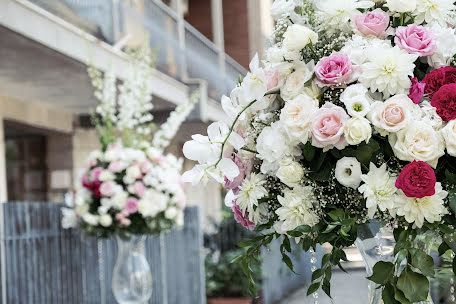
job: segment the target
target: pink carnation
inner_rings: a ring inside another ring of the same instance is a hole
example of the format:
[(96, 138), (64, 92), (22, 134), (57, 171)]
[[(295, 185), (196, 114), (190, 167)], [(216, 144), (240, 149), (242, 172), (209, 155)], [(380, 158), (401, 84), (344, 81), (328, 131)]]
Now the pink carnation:
[(90, 173), (90, 178), (92, 181), (96, 181), (98, 180), (100, 175), (104, 170), (102, 167), (97, 167), (93, 169), (92, 169)]
[(408, 97), (416, 104), (422, 103), (421, 102), (424, 96), (424, 93), (426, 84), (418, 81), (418, 80), (416, 77), (412, 79), (412, 84)]
[(333, 146), (339, 149), (342, 149), (347, 145), (344, 136), (344, 130), (345, 124), (349, 117), (343, 108), (330, 103), (327, 103), (319, 109), (314, 116), (311, 129), (312, 133), (312, 145), (319, 148), (325, 148)]
[(321, 59), (317, 64), (315, 68), (315, 72), (317, 80), (316, 82), (320, 87), (331, 86), (339, 86), (351, 83), (355, 81), (359, 77), (347, 54), (336, 52), (329, 56)]
[(125, 210), (128, 214), (132, 214), (137, 212), (138, 210), (138, 201), (136, 198), (130, 197), (126, 200)]
[(143, 197), (144, 194), (146, 189), (143, 183), (144, 182), (138, 181), (134, 183), (133, 188), (135, 194), (140, 197)]
[(395, 185), (397, 188), (402, 190), (407, 197), (424, 198), (422, 197), (431, 196), (435, 194), (436, 177), (434, 171), (429, 165), (422, 161), (414, 161), (404, 167), (396, 181)]
[(128, 167), (128, 164), (126, 162), (122, 161), (115, 161), (111, 163), (110, 163), (108, 167), (109, 170), (115, 173), (121, 172), (122, 171)]
[(395, 44), (400, 48), (408, 52), (408, 53), (417, 55), (422, 57), (427, 56), (431, 56), (434, 54), (437, 47), (434, 35), (430, 30), (424, 27), (414, 24), (412, 24), (406, 27), (398, 27), (396, 31), (396, 36), (394, 40)]
[(366, 36), (373, 36), (381, 38), (385, 38), (387, 35), (386, 31), (389, 26), (390, 16), (385, 12), (381, 9), (378, 8), (373, 11), (363, 14), (359, 14), (354, 17), (353, 23), (357, 31)]
[(234, 154), (234, 161), (237, 166), (238, 166), (239, 170), (239, 174), (231, 181), (227, 178), (225, 176), (225, 188), (231, 190), (233, 190), (236, 194), (238, 190), (238, 189), (242, 184), (244, 180), (250, 173), (252, 169), (252, 165), (251, 161), (244, 162), (237, 154)]
[(109, 182), (104, 182), (100, 185), (99, 190), (102, 196), (108, 197), (112, 196), (116, 193), (117, 189), (118, 188), (116, 183), (112, 181), (107, 181)]
[(255, 226), (256, 226), (255, 223), (254, 223), (248, 219), (248, 213), (243, 214), (241, 210), (238, 206), (235, 199), (235, 201), (233, 201), (232, 209), (234, 216), (235, 220), (244, 227), (248, 229), (249, 230), (254, 230)]

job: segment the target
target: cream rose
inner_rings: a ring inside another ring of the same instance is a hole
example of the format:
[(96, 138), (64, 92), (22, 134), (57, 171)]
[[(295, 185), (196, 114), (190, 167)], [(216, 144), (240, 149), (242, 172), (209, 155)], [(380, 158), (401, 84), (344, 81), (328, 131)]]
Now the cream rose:
[(287, 77), (284, 84), (281, 89), (280, 92), (281, 97), (285, 100), (289, 100), (299, 95), (303, 91), (305, 83), (312, 78), (314, 66), (313, 62), (306, 64), (302, 62), (297, 62), (294, 66), (294, 71), (289, 75)]
[(439, 158), (445, 154), (445, 146), (443, 138), (440, 133), (435, 131), (432, 127), (424, 122), (416, 121), (408, 125), (408, 127), (396, 133), (391, 133), (389, 136), (389, 142), (396, 156), (400, 159), (406, 161), (414, 161), (412, 160), (424, 161), (434, 168), (436, 168)]
[(409, 97), (403, 94), (401, 94), (393, 97), (384, 102), (377, 101), (372, 105), (370, 113), (368, 115), (369, 120), (371, 121), (377, 131), (383, 136), (385, 136), (391, 133), (397, 132), (405, 128), (412, 119), (411, 111), (415, 105)]
[(287, 134), (292, 142), (302, 142), (304, 145), (308, 140), (311, 133), (310, 129), (313, 116), (318, 109), (318, 101), (304, 94), (300, 94), (295, 98), (285, 103), (285, 107), (281, 110), (280, 119)]
[(344, 133), (345, 139), (349, 145), (359, 145), (362, 141), (369, 142), (372, 135), (372, 130), (370, 122), (366, 119), (362, 117), (353, 117), (348, 120), (345, 125), (344, 129)]
[(442, 134), (446, 144), (446, 148), (449, 155), (456, 157), (456, 120), (451, 120), (441, 131)]
[(301, 50), (311, 43), (315, 44), (318, 40), (318, 34), (306, 27), (298, 24), (294, 24), (289, 26), (283, 36), (284, 37), (283, 44), (288, 50), (297, 51)]
[(290, 160), (285, 159), (287, 160), (284, 160), (280, 161), (280, 167), (277, 172), (277, 177), (285, 184), (290, 187), (293, 187), (299, 184), (299, 183), (302, 179), (304, 175), (304, 171), (301, 165), (297, 162)]

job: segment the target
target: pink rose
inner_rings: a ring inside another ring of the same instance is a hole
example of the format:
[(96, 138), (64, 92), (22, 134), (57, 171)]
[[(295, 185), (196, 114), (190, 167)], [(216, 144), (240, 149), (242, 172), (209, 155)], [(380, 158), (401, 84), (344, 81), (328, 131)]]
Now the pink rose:
[(434, 55), (437, 47), (434, 35), (430, 30), (424, 27), (414, 24), (412, 24), (406, 27), (398, 27), (396, 31), (396, 36), (394, 40), (395, 44), (400, 48), (408, 52), (408, 53), (417, 55), (422, 57), (425, 56), (430, 56)]
[(123, 218), (120, 222), (123, 226), (127, 227), (131, 225), (131, 220), (127, 218)]
[(225, 188), (231, 190), (233, 190), (233, 192), (237, 193), (239, 187), (240, 187), (244, 180), (250, 173), (252, 169), (252, 165), (251, 161), (247, 161), (245, 162), (236, 154), (234, 154), (234, 159), (233, 159), (236, 165), (238, 166), (239, 170), (239, 174), (231, 181), (227, 178), (225, 176)]
[(435, 194), (436, 177), (434, 171), (429, 165), (422, 161), (413, 161), (413, 162), (405, 166), (398, 177), (395, 184), (397, 188), (402, 190), (407, 197), (424, 198), (422, 197), (431, 196)]
[(373, 36), (381, 38), (385, 38), (387, 35), (386, 31), (389, 26), (390, 16), (385, 12), (381, 9), (378, 8), (373, 11), (363, 14), (359, 14), (354, 17), (353, 23), (357, 31), (366, 36)]
[(115, 173), (121, 172), (122, 171), (129, 166), (128, 165), (126, 162), (122, 161), (115, 161), (111, 163), (110, 163), (108, 167), (109, 170)]
[(116, 193), (117, 189), (118, 188), (116, 183), (112, 181), (107, 181), (109, 182), (104, 182), (100, 185), (99, 190), (102, 196), (108, 197), (112, 196)]
[(419, 82), (417, 78), (416, 77), (412, 79), (412, 84), (408, 97), (416, 104), (422, 103), (421, 102), (424, 96), (424, 93), (426, 84), (424, 83)]
[(143, 197), (144, 194), (146, 189), (143, 183), (144, 182), (138, 181), (133, 184), (133, 190), (134, 194), (135, 194), (139, 197)]
[(247, 211), (244, 215), (238, 206), (236, 201), (237, 200), (233, 201), (232, 208), (231, 206), (234, 215), (234, 219), (240, 224), (247, 229), (252, 231), (255, 227), (255, 223), (251, 222), (248, 218), (248, 215)]
[(355, 70), (347, 54), (336, 52), (329, 56), (321, 59), (317, 64), (315, 68), (316, 79), (317, 78), (316, 82), (320, 87), (331, 86), (339, 86), (347, 84), (353, 82), (358, 78), (358, 74)]
[(330, 103), (327, 103), (316, 112), (312, 121), (312, 145), (319, 148), (325, 148), (325, 150), (334, 146), (338, 149), (342, 149), (347, 145), (344, 136), (344, 126), (349, 117), (343, 108), (334, 105)]
[(124, 211), (129, 214), (132, 214), (138, 211), (138, 201), (136, 198), (130, 197), (129, 197), (126, 202), (125, 208)]
[(152, 165), (150, 161), (149, 160), (145, 160), (147, 161), (142, 162), (140, 166), (141, 172), (144, 174), (148, 173), (152, 168)]
[(267, 90), (270, 91), (277, 88), (279, 84), (279, 74), (277, 70), (268, 70), (265, 72), (266, 76), (266, 80)]
[(96, 181), (98, 180), (100, 175), (104, 170), (102, 167), (97, 167), (93, 169), (92, 170), (90, 173), (90, 178), (92, 181)]

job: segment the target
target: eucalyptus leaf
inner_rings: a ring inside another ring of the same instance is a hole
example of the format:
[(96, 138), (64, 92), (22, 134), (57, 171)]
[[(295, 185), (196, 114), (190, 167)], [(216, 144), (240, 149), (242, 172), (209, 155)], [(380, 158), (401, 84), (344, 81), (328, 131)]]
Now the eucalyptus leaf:
[(426, 300), (429, 293), (429, 283), (428, 279), (424, 275), (414, 272), (407, 268), (401, 273), (398, 279), (397, 283), (397, 287), (403, 292), (405, 297), (411, 302), (417, 302)]

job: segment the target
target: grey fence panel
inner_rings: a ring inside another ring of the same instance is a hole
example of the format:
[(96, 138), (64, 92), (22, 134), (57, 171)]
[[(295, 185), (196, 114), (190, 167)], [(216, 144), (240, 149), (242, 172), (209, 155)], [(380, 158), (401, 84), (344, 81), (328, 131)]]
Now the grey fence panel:
[[(271, 304), (276, 303), (288, 295), (296, 289), (301, 287), (306, 284), (310, 283), (311, 275), (311, 264), (310, 262), (311, 254), (303, 251), (299, 245), (295, 245), (292, 241), (292, 251), (290, 255), (294, 265), (295, 274), (290, 271), (285, 264), (280, 262), (281, 258), (280, 248), (281, 240), (276, 240), (271, 243), (270, 250), (262, 250), (262, 267), (263, 275), (262, 288), (264, 300), (263, 304)], [(321, 260), (322, 254), (321, 248), (317, 248), (316, 258), (318, 259), (317, 265), (319, 265)]]
[[(5, 265), (0, 265), (0, 269), (6, 277), (6, 286), (0, 286), (0, 292), (6, 292), (6, 303), (0, 303), (49, 304), (71, 303), (106, 304), (116, 303), (111, 290), (111, 281), (117, 254), (116, 239), (99, 239), (82, 235), (78, 231), (62, 229), (60, 222), (61, 218), (60, 209), (62, 205), (47, 203), (8, 203), (2, 205), (4, 223), (1, 237), (5, 250)], [(186, 224), (184, 228), (160, 237), (151, 236), (146, 239), (145, 252), (151, 268), (153, 277), (153, 294), (149, 304), (205, 304), (205, 293), (203, 259), (201, 253), (202, 239), (198, 209), (193, 207), (186, 210)]]

